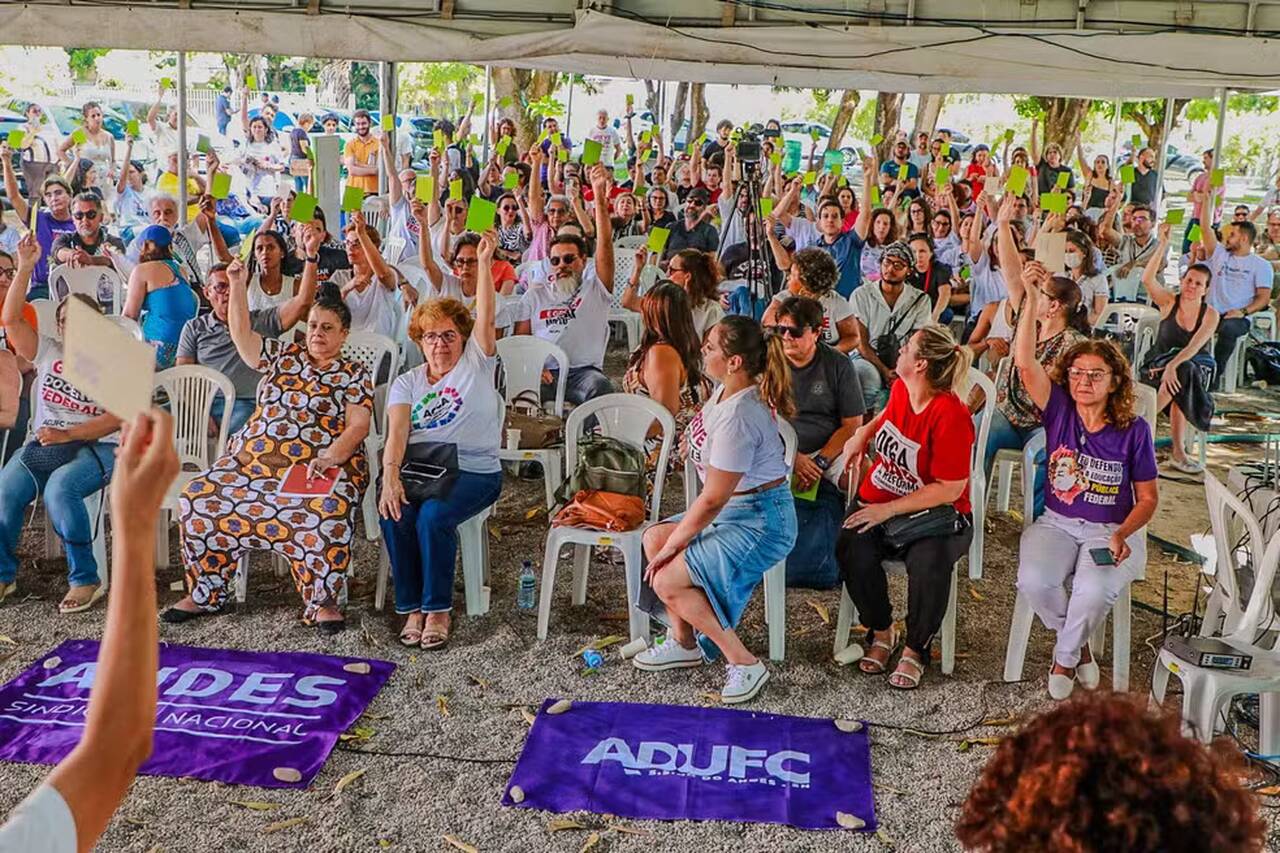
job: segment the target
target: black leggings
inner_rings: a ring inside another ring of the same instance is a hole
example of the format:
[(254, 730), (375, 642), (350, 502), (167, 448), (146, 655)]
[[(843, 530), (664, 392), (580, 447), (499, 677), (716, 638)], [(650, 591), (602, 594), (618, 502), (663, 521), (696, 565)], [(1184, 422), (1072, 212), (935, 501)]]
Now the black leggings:
[(893, 610), (888, 591), (887, 576), (882, 564), (884, 559), (900, 559), (907, 565), (908, 595), (906, 645), (919, 654), (926, 667), (930, 660), (930, 646), (945, 617), (956, 561), (968, 551), (973, 535), (971, 526), (967, 524), (960, 532), (947, 536), (920, 539), (908, 546), (903, 553), (896, 552), (885, 543), (882, 526), (877, 526), (863, 533), (842, 527), (836, 546), (836, 555), (845, 587), (857, 609), (862, 624), (869, 628), (868, 641), (874, 640), (875, 632), (888, 630), (892, 625)]

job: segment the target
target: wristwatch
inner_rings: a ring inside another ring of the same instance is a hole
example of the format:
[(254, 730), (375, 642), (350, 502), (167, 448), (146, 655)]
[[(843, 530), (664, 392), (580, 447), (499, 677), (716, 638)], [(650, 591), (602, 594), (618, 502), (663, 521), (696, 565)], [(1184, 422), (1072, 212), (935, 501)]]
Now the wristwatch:
[(318, 265), (319, 257), (320, 256), (313, 256), (305, 257), (305, 262), (309, 263), (313, 263)]
[(825, 472), (831, 466), (831, 460), (820, 452), (813, 454), (811, 458), (815, 465)]

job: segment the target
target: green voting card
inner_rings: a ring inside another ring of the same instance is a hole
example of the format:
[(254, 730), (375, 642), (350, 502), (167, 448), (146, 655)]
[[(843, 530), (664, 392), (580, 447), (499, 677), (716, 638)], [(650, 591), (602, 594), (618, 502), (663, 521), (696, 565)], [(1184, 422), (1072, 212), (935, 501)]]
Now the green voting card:
[(1067, 204), (1067, 194), (1059, 192), (1051, 192), (1041, 197), (1041, 208), (1047, 212), (1065, 215)]
[(1134, 166), (1130, 164), (1121, 167), (1120, 174), (1122, 184), (1127, 185), (1133, 184), (1136, 179), (1136, 171)]
[(207, 136), (202, 134), (198, 136), (196, 144), (196, 149), (199, 153), (207, 155), (212, 151), (212, 146), (210, 138)]
[(140, 122), (136, 119), (127, 121), (126, 126), (126, 135), (131, 138), (136, 139), (140, 137)]
[(1068, 171), (1062, 171), (1057, 176), (1055, 187), (1058, 189), (1066, 189), (1071, 179), (1071, 173)]
[(1029, 177), (1029, 171), (1021, 166), (1015, 165), (1009, 171), (1005, 185), (1006, 189), (1016, 196), (1024, 195)]
[(430, 175), (424, 175), (420, 174), (416, 177), (415, 186), (415, 195), (418, 200), (424, 203), (428, 203), (435, 198), (435, 193), (434, 178)]
[(392, 114), (385, 114), (381, 116), (381, 130), (389, 132), (394, 131), (395, 127), (395, 116)]
[(945, 157), (949, 157), (951, 152), (951, 146), (949, 142), (941, 142), (939, 152), (941, 156)]
[(1210, 186), (1215, 187), (1220, 187), (1224, 185), (1225, 181), (1225, 173), (1224, 169), (1216, 168), (1212, 170), (1210, 178)]
[(938, 187), (942, 187), (948, 184), (950, 180), (950, 171), (948, 167), (943, 166), (937, 168), (935, 175), (935, 183)]
[(767, 218), (772, 214), (774, 207), (774, 199), (766, 196), (759, 199), (760, 211), (760, 218)]
[(455, 179), (450, 181), (449, 186), (449, 199), (453, 201), (460, 201), (463, 197), (463, 181), (460, 179)]
[(466, 221), (466, 230), (482, 233), (493, 228), (495, 223), (496, 209), (496, 204), (477, 196), (473, 196), (470, 201)]
[(7, 143), (11, 149), (16, 150), (20, 149), (25, 140), (26, 134), (24, 130), (16, 129), (9, 132), (7, 139)]
[(1165, 222), (1173, 226), (1178, 225), (1183, 223), (1185, 216), (1185, 209), (1181, 208), (1171, 208), (1166, 213)]
[(497, 142), (495, 146), (495, 150), (499, 158), (504, 157), (511, 143), (512, 139), (510, 136), (503, 135)]
[(803, 179), (803, 185), (807, 187), (812, 186), (816, 183), (817, 173), (813, 171), (805, 171)]
[(351, 186), (347, 186), (344, 190), (342, 198), (341, 209), (346, 212), (358, 212), (362, 210), (365, 194), (364, 190), (358, 187)]
[(313, 220), (318, 201), (315, 196), (305, 193), (297, 193), (289, 209), (289, 220), (294, 221), (308, 223)]
[(590, 139), (583, 141), (582, 154), (582, 164), (587, 166), (596, 164), (600, 161), (602, 150), (602, 146), (600, 142)]
[(517, 188), (519, 183), (519, 173), (514, 171), (509, 171), (504, 175), (502, 187), (506, 190), (513, 190)]
[(662, 227), (652, 227), (649, 233), (647, 246), (650, 251), (657, 253), (661, 253), (664, 249), (670, 236), (670, 230)]
[(899, 166), (898, 173), (898, 181), (905, 181), (909, 179), (910, 169), (909, 164), (903, 164)]
[(882, 134), (876, 133), (869, 139), (869, 144), (874, 147), (880, 145), (884, 141), (884, 137)]
[(1200, 241), (1202, 237), (1202, 230), (1199, 224), (1191, 226), (1186, 235), (1186, 240), (1191, 243), (1195, 243)]
[(225, 199), (229, 196), (231, 188), (231, 175), (224, 172), (217, 172), (211, 178), (209, 191), (211, 196), (217, 200)]
[(71, 133), (71, 138), (74, 144), (79, 145), (83, 145), (87, 143), (88, 139), (86, 131), (82, 128), (77, 128)]

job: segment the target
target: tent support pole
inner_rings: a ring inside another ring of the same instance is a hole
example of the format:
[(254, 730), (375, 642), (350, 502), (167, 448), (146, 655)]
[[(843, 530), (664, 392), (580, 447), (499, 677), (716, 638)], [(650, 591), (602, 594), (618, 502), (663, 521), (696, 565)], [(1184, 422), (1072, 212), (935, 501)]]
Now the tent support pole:
[[(1118, 145), (1118, 136), (1121, 119), (1123, 99), (1116, 99), (1114, 106), (1113, 136), (1111, 152), (1109, 163), (1112, 164), (1110, 168), (1114, 170), (1116, 160)], [(1134, 152), (1134, 158), (1137, 152)]]
[(1157, 172), (1155, 206), (1158, 211), (1164, 200), (1164, 188), (1163, 181), (1173, 120), (1174, 98), (1166, 98), (1165, 105), (1164, 119), (1160, 150), (1156, 152), (1157, 162)]
[(1219, 90), (1219, 103), (1217, 121), (1214, 142), (1214, 168), (1220, 168), (1226, 116), (1230, 90), (1225, 87)]
[(572, 71), (569, 74), (569, 86), (567, 99), (566, 116), (564, 128), (564, 134), (568, 139), (572, 140), (571, 125), (573, 105), (574, 81)]
[[(380, 117), (392, 115), (394, 110), (394, 102), (392, 98), (391, 80), (396, 70), (396, 62), (380, 61), (379, 66), (379, 105)], [(394, 168), (395, 163), (388, 164), (384, 156), (377, 159), (379, 163), (378, 182), (380, 194), (386, 194), (388, 190), (388, 176), (393, 172), (399, 172)], [(393, 125), (391, 132), (390, 147), (393, 158), (398, 158), (399, 153), (396, 149), (396, 132)]]
[(492, 105), (492, 71), (491, 66), (485, 64), (484, 117), (481, 132), (482, 140), (483, 162), (488, 164), (490, 152), (490, 128)]
[(176, 100), (178, 115), (178, 190), (179, 224), (186, 225), (188, 221), (188, 209), (187, 176), (189, 163), (187, 138), (186, 55), (185, 51), (178, 51), (177, 56), (177, 87)]

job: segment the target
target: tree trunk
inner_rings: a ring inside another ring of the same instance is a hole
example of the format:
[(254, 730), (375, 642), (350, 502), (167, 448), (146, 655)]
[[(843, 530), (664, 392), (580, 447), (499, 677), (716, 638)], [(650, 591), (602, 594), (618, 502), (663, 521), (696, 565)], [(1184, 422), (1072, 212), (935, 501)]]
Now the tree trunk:
[[(1150, 115), (1143, 111), (1127, 105), (1123, 113), (1125, 117), (1131, 118), (1140, 128), (1146, 138), (1146, 144), (1156, 152), (1160, 151), (1163, 143), (1168, 143), (1163, 139), (1165, 102), (1159, 101), (1155, 109), (1150, 110)], [(1180, 122), (1179, 117), (1189, 102), (1189, 99), (1174, 99), (1173, 106), (1173, 120), (1170, 126), (1171, 130), (1179, 126)]]
[(860, 92), (856, 89), (846, 89), (842, 93), (836, 113), (832, 121), (831, 132), (828, 142), (827, 150), (838, 150), (841, 146), (844, 137), (860, 102)]
[(647, 79), (643, 80), (646, 90), (645, 107), (653, 117), (655, 122), (660, 122), (660, 105), (661, 81)]
[(352, 63), (347, 60), (336, 60), (325, 63), (322, 67), (319, 77), (319, 97), (321, 103), (334, 108), (345, 108), (349, 103), (352, 95), (351, 82)]
[(877, 96), (875, 120), (875, 132), (884, 138), (876, 149), (875, 155), (878, 162), (885, 162), (890, 155), (899, 125), (904, 95), (900, 93), (880, 92)]
[[(709, 120), (709, 110), (705, 95), (705, 83), (695, 82), (690, 85), (689, 96), (691, 119), (691, 125), (687, 139), (689, 146), (706, 131)], [(674, 139), (674, 130), (672, 138)]]
[(1062, 149), (1064, 163), (1068, 158), (1068, 152), (1073, 150), (1079, 133), (1082, 121), (1091, 104), (1090, 99), (1056, 97), (1052, 98), (1040, 97), (1039, 101), (1044, 109), (1043, 127), (1044, 147), (1051, 143), (1056, 143)]
[(503, 113), (514, 121), (517, 131), (516, 142), (522, 150), (532, 146), (539, 134), (538, 120), (528, 112), (527, 107), (529, 103), (546, 97), (554, 92), (557, 82), (557, 72), (509, 68), (496, 66), (491, 69), (495, 99), (510, 98), (513, 107), (510, 113)]
[(946, 94), (920, 94), (913, 129), (913, 137), (920, 132), (926, 132), (932, 137), (935, 132), (940, 114), (946, 99)]
[(687, 82), (681, 81), (678, 85), (672, 105), (668, 125), (669, 130), (668, 139), (673, 140), (686, 119), (689, 86)]

